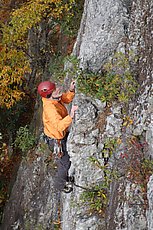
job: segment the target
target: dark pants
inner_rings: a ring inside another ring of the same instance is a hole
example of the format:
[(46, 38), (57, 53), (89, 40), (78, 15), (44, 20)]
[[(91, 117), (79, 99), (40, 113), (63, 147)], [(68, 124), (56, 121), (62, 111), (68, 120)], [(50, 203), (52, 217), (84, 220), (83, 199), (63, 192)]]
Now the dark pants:
[[(66, 145), (68, 136), (68, 132), (66, 135), (61, 141), (63, 155), (60, 159), (56, 158), (57, 170), (56, 174), (55, 172), (55, 177), (53, 178), (54, 182), (54, 186), (57, 190), (61, 190), (60, 191), (64, 189), (65, 185), (68, 180), (68, 171), (71, 165), (70, 157), (68, 153)], [(48, 142), (47, 140), (48, 146), (49, 144), (50, 149), (53, 149), (54, 145), (54, 139), (50, 139), (50, 137)]]

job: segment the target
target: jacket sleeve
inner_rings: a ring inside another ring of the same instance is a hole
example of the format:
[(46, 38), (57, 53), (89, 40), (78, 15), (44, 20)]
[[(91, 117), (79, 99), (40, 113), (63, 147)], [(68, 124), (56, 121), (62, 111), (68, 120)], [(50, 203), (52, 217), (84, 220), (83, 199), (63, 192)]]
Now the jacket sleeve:
[(72, 122), (72, 117), (71, 119), (70, 115), (68, 115), (64, 118), (62, 118), (60, 114), (59, 114), (54, 106), (52, 108), (52, 105), (50, 109), (49, 107), (46, 112), (47, 112), (47, 117), (50, 122), (51, 122), (53, 127), (60, 132), (62, 132), (69, 127)]
[(73, 99), (75, 95), (75, 93), (73, 92), (68, 91), (68, 92), (62, 94), (62, 98), (61, 99), (63, 103), (68, 104), (71, 102), (72, 102)]

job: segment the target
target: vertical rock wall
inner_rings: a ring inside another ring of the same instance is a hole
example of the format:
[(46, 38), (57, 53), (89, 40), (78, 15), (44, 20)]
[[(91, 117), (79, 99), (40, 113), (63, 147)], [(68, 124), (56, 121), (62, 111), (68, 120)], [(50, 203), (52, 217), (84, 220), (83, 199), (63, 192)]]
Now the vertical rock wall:
[[(153, 1), (143, 1), (139, 0), (135, 1), (93, 1), (87, 0), (85, 3), (84, 12), (76, 44), (75, 45), (74, 53), (80, 60), (80, 67), (84, 69), (97, 71), (101, 69), (103, 64), (116, 50), (125, 51), (129, 49), (138, 55), (138, 60), (133, 69), (138, 80), (141, 84), (141, 88), (137, 99), (129, 104), (129, 114), (134, 122), (131, 128), (125, 131), (130, 135), (141, 136), (147, 141), (149, 150), (146, 154), (152, 157), (153, 151), (152, 147), (153, 125), (152, 111), (153, 107), (152, 86), (153, 73), (152, 72), (152, 58), (153, 54), (151, 45), (153, 24), (152, 24), (153, 6), (152, 8)], [(122, 230), (137, 230), (152, 229), (152, 176), (148, 185), (148, 201), (149, 205), (147, 209), (144, 204), (144, 199), (142, 195), (139, 195), (139, 187), (127, 182), (123, 175), (118, 182), (112, 183), (110, 190), (109, 205), (107, 209), (105, 218), (99, 217), (88, 212), (89, 207), (82, 205), (80, 198), (84, 190), (75, 186), (74, 192), (63, 197), (62, 229), (83, 230), (89, 229), (94, 230), (102, 229), (107, 230), (115, 229)], [(106, 118), (103, 133), (97, 128), (96, 123), (98, 119), (97, 115), (104, 111), (104, 104), (82, 95), (77, 95), (75, 103), (79, 104), (79, 109), (76, 115), (76, 120), (72, 128), (68, 144), (72, 162), (71, 170), (75, 175), (76, 184), (89, 188), (93, 183), (103, 179), (103, 171), (95, 169), (89, 160), (89, 157), (96, 156), (103, 166), (103, 162), (100, 154), (106, 138), (113, 138), (122, 135), (121, 107), (114, 105), (111, 109), (111, 113)], [(132, 205), (129, 205), (128, 199), (133, 199)], [(110, 158), (110, 164), (116, 164)], [(120, 165), (121, 169), (124, 166)]]
[[(106, 61), (109, 56), (113, 54), (118, 47), (125, 39), (127, 35), (129, 11), (128, 12), (129, 8), (126, 1), (110, 0), (111, 1), (103, 0), (97, 0), (93, 1), (89, 0), (85, 0), (84, 11), (80, 28), (74, 52), (80, 60), (80, 66), (84, 69), (100, 70), (104, 61)], [(130, 0), (129, 3), (130, 5)]]
[(0, 229), (5, 230), (13, 230), (17, 229), (24, 230), (30, 230), (43, 229), (41, 230), (54, 229), (59, 218), (60, 193), (55, 192), (53, 185), (54, 165), (49, 159), (49, 155), (50, 153), (46, 144), (40, 142), (39, 146), (34, 152), (28, 153), (28, 158), (24, 159), (23, 160), (18, 171), (17, 178), (12, 190), (10, 198), (4, 212), (4, 216), (3, 223)]

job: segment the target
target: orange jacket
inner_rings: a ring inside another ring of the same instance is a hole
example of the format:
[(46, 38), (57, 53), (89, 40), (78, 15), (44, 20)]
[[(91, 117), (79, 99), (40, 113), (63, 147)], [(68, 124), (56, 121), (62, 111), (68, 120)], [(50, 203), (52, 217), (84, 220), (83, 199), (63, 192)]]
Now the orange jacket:
[(72, 122), (72, 118), (68, 114), (68, 112), (65, 106), (64, 107), (64, 103), (68, 104), (69, 103), (73, 100), (74, 96), (74, 93), (69, 91), (67, 93), (63, 93), (60, 101), (56, 101), (51, 99), (43, 98), (42, 97), (43, 105), (43, 117), (44, 133), (49, 137), (56, 139), (62, 139), (65, 135), (68, 128)]

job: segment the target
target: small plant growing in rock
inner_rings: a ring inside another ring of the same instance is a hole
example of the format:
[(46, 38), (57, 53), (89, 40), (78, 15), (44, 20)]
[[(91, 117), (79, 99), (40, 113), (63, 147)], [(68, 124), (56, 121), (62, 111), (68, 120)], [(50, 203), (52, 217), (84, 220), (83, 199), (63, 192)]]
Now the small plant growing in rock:
[(116, 139), (107, 139), (104, 145), (104, 148), (102, 152), (102, 157), (104, 160), (104, 164), (101, 163), (97, 158), (92, 156), (90, 157), (89, 158), (90, 162), (94, 164), (94, 166), (95, 166), (102, 170), (104, 176), (102, 181), (86, 191), (84, 191), (81, 197), (82, 202), (89, 206), (89, 210), (87, 210), (91, 213), (96, 213), (103, 216), (105, 215), (105, 213), (108, 203), (109, 198), (109, 194), (108, 192), (110, 187), (110, 183), (114, 180), (118, 179), (118, 176), (117, 171), (114, 170), (108, 167), (107, 163), (109, 158), (112, 154), (116, 147), (117, 143)]
[(105, 212), (107, 205), (108, 201), (107, 194), (107, 187), (104, 183), (102, 184), (96, 185), (91, 188), (90, 189), (83, 192), (80, 199), (81, 199), (82, 203), (87, 205), (89, 207), (88, 212), (91, 213), (96, 213), (103, 216), (105, 213)]
[(34, 136), (29, 130), (28, 126), (27, 125), (23, 127), (20, 127), (18, 131), (17, 130), (17, 134), (14, 144), (14, 146), (17, 147), (24, 153), (29, 150), (34, 146), (35, 142), (36, 141)]
[[(122, 171), (124, 168), (125, 178), (132, 185), (133, 185), (135, 191), (135, 187), (137, 187), (137, 189), (141, 195), (140, 198), (138, 196), (136, 197), (132, 195), (132, 200), (130, 197), (128, 202), (134, 204), (141, 203), (141, 205), (145, 205), (144, 206), (146, 209), (148, 204), (147, 195), (147, 184), (151, 175), (153, 174), (153, 161), (149, 159), (147, 159), (147, 143), (145, 142), (141, 142), (135, 137), (130, 137), (132, 138), (127, 138), (126, 141), (127, 144), (123, 152), (120, 153), (120, 159), (119, 159), (122, 165)], [(144, 203), (142, 204), (141, 200), (143, 198)]]
[(94, 73), (85, 71), (80, 74), (78, 78), (78, 87), (80, 91), (90, 96), (92, 96), (99, 99), (104, 102), (105, 101), (109, 103), (113, 101), (115, 101), (123, 103), (127, 103), (130, 99), (135, 93), (137, 88), (137, 84), (135, 80), (130, 71), (129, 61), (127, 57), (122, 53), (116, 53), (112, 60), (103, 66), (103, 71), (100, 73)]

